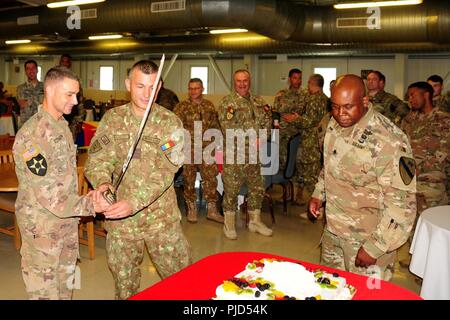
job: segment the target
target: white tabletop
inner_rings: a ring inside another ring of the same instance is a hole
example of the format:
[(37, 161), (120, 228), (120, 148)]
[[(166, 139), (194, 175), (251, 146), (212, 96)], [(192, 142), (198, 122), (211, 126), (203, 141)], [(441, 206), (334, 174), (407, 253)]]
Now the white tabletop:
[(440, 206), (427, 209), (420, 216), (417, 224), (410, 251), (412, 255), (410, 266), (410, 271), (423, 279), (423, 281), (420, 295), (425, 299), (429, 299), (450, 300), (450, 206)]

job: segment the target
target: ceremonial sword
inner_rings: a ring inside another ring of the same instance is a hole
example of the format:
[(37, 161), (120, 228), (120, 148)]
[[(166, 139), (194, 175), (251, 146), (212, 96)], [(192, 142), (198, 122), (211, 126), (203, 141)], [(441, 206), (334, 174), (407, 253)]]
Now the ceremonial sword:
[(156, 98), (156, 92), (158, 88), (165, 59), (165, 55), (163, 54), (160, 62), (155, 82), (154, 81), (153, 87), (149, 101), (147, 105), (145, 113), (142, 120), (135, 140), (133, 144), (130, 148), (128, 152), (127, 158), (123, 164), (121, 173), (116, 181), (113, 186), (113, 190), (109, 189), (103, 192), (103, 196), (109, 204), (114, 204), (117, 200), (116, 192), (127, 170), (132, 159), (138, 144), (142, 136), (143, 131), (150, 114), (151, 108)]

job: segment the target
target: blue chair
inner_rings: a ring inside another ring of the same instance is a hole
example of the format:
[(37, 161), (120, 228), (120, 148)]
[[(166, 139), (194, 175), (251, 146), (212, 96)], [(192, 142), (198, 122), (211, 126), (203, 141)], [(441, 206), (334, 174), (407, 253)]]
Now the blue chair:
[[(278, 184), (282, 186), (283, 190), (283, 213), (287, 214), (287, 200), (288, 190), (291, 197), (291, 201), (293, 201), (294, 194), (293, 185), (291, 180), (294, 175), (296, 167), (296, 159), (298, 150), (300, 143), (300, 134), (297, 134), (289, 140), (287, 162), (284, 170), (278, 169), (276, 173), (274, 173), (265, 175), (265, 191), (264, 196), (269, 202), (269, 208), (271, 215), (273, 224), (275, 224), (275, 220), (273, 206), (273, 199), (268, 191), (273, 185)], [(240, 195), (244, 196), (244, 202), (241, 206), (241, 212), (246, 216), (246, 225), (248, 225), (249, 219), (247, 208), (247, 200), (246, 196), (248, 192), (248, 188), (245, 183), (241, 188), (239, 194)], [(267, 143), (267, 155), (270, 157), (276, 145), (275, 143), (271, 141)], [(270, 173), (271, 164), (270, 162), (261, 166), (266, 169), (269, 174)]]
[(287, 199), (288, 191), (292, 202), (294, 197), (294, 189), (293, 184), (291, 180), (294, 175), (296, 168), (296, 161), (298, 149), (300, 144), (301, 138), (300, 134), (297, 134), (290, 139), (288, 143), (288, 149), (287, 162), (285, 166), (284, 170), (279, 170), (277, 174), (266, 176), (266, 190), (274, 185), (278, 184), (282, 186), (283, 190), (283, 213), (287, 214)]

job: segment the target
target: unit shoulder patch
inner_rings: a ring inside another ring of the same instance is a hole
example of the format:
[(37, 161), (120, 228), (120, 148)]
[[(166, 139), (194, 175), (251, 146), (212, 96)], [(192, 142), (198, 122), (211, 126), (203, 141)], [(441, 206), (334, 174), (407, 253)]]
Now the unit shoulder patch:
[(416, 171), (416, 165), (414, 159), (407, 157), (400, 157), (399, 164), (399, 172), (402, 179), (405, 185), (409, 185), (413, 179), (415, 175)]
[(30, 159), (31, 160), (26, 161), (26, 164), (29, 170), (34, 174), (38, 176), (44, 176), (46, 175), (48, 166), (47, 167), (47, 162), (43, 155), (39, 153), (35, 156)]

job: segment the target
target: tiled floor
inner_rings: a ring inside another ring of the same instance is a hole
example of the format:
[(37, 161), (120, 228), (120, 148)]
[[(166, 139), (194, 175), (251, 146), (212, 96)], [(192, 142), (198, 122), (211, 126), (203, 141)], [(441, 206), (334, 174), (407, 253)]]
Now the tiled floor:
[[(265, 237), (251, 233), (244, 228), (244, 221), (238, 218), (238, 240), (234, 241), (225, 239), (222, 232), (222, 225), (206, 220), (204, 210), (200, 213), (198, 224), (188, 224), (183, 216), (182, 226), (191, 245), (194, 261), (215, 253), (229, 251), (254, 251), (271, 253), (314, 263), (319, 263), (320, 250), (319, 243), (323, 226), (320, 222), (314, 223), (301, 219), (296, 216), (303, 208), (292, 206), (288, 206), (288, 215), (283, 215), (281, 203), (277, 203), (275, 207), (276, 217), (276, 224), (272, 226), (274, 231), (273, 237)], [(107, 266), (105, 251), (105, 238), (97, 237), (96, 242), (95, 260), (88, 259), (88, 251), (86, 246), (80, 247), (81, 260), (79, 264), (81, 277), (80, 289), (74, 291), (74, 299), (114, 299), (114, 285), (112, 276)], [(20, 269), (20, 253), (14, 249), (13, 239), (0, 233), (0, 299), (27, 299)], [(414, 281), (414, 275), (402, 268), (397, 263), (393, 283), (418, 293), (421, 289)], [(146, 254), (142, 267), (142, 273), (141, 290), (160, 280), (150, 260)], [(11, 220), (11, 215), (0, 213), (0, 224), (8, 224)], [(400, 251), (400, 258), (407, 256), (407, 248), (403, 247)], [(263, 212), (263, 220), (270, 223), (270, 216), (267, 212)]]

